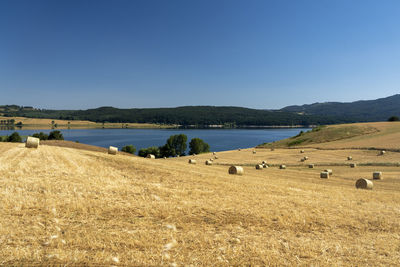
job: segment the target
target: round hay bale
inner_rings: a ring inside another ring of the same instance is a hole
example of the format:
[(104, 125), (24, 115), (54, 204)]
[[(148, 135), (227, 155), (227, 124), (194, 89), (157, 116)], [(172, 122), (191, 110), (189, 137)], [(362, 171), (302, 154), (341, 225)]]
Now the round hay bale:
[(188, 163), (191, 164), (196, 164), (196, 160), (192, 159), (189, 159)]
[(263, 165), (258, 164), (254, 166), (256, 167), (254, 168), (259, 169), (263, 169)]
[(145, 157), (151, 159), (155, 159), (155, 155), (151, 154), (149, 154)]
[(303, 162), (306, 160), (303, 158), (301, 158), (300, 161)]
[(357, 189), (363, 189), (372, 190), (373, 186), (373, 182), (369, 180), (361, 178), (357, 180), (355, 185)]
[(378, 180), (379, 180), (383, 179), (382, 174), (382, 172), (375, 171), (374, 173), (373, 171), (373, 179)]
[(328, 172), (330, 174), (328, 175), (333, 175), (333, 173), (332, 169), (325, 169), (324, 172)]
[(216, 155), (216, 152), (213, 152), (213, 155)]
[(310, 157), (306, 156), (305, 155), (304, 160), (308, 160), (309, 158)]
[(357, 165), (355, 163), (351, 163), (350, 166), (351, 168), (355, 168)]
[(218, 156), (215, 156), (214, 159), (218, 159)]
[(262, 164), (267, 164), (267, 162), (266, 161), (262, 161)]
[(308, 167), (310, 168), (314, 168), (314, 164), (309, 164)]
[(253, 154), (256, 154), (256, 151), (253, 151)]
[(28, 136), (26, 142), (25, 147), (30, 148), (38, 148), (40, 141), (40, 139), (38, 138)]
[(243, 167), (239, 166), (231, 166), (228, 171), (229, 174), (239, 175), (243, 175), (244, 172)]
[(266, 164), (262, 164), (263, 168), (268, 168), (268, 165)]
[(213, 165), (213, 162), (208, 160), (206, 160), (205, 163), (205, 165)]
[(108, 150), (108, 154), (115, 155), (117, 154), (118, 150), (118, 148), (117, 147), (109, 146)]
[(240, 147), (238, 150), (239, 151), (241, 151)]
[(278, 168), (282, 169), (286, 169), (286, 165), (280, 165), (280, 167)]
[(325, 178), (325, 179), (329, 178), (329, 172), (323, 171), (325, 172), (321, 172), (320, 174), (320, 178)]
[(347, 160), (352, 160), (352, 156), (349, 156), (348, 155)]
[(304, 150), (300, 150), (300, 153), (305, 153), (305, 151)]
[(162, 158), (167, 159), (165, 156)]
[(383, 150), (381, 152), (380, 150), (380, 155), (383, 155), (387, 153), (385, 152), (387, 151)]
[(214, 159), (210, 158), (209, 161), (213, 162)]

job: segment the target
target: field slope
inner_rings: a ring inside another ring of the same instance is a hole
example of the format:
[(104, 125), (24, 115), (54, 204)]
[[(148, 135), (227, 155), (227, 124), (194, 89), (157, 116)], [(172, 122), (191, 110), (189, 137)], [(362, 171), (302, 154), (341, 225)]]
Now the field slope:
[[(319, 265), (323, 266), (356, 265), (397, 265), (400, 261), (400, 178), (400, 168), (393, 163), (400, 162), (399, 153), (389, 152), (383, 157), (372, 151), (359, 151), (352, 156), (357, 163), (380, 161), (393, 164), (349, 168), (345, 160), (348, 150), (328, 151), (309, 148), (301, 155), (298, 149), (258, 149), (254, 155), (250, 149), (218, 153), (214, 166), (204, 166), (204, 160), (214, 156), (210, 153), (196, 156), (198, 165), (187, 164), (188, 157), (154, 160), (122, 155), (111, 156), (103, 152), (43, 145), (36, 149), (26, 149), (23, 144), (0, 143), (0, 265), (66, 264), (73, 265), (202, 265), (206, 266), (259, 265)], [(374, 182), (374, 191), (356, 190), (353, 183), (360, 177), (370, 178), (373, 171), (377, 169), (384, 172), (384, 180)], [(245, 176), (233, 176), (228, 174), (226, 166), (233, 163), (244, 164)], [(329, 179), (319, 179), (319, 172), (335, 162), (334, 175)], [(298, 160), (306, 154), (319, 165), (312, 170)], [(254, 164), (262, 160), (271, 161), (271, 167), (260, 171), (254, 168)], [(288, 164), (288, 170), (280, 170), (274, 166), (283, 163)]]

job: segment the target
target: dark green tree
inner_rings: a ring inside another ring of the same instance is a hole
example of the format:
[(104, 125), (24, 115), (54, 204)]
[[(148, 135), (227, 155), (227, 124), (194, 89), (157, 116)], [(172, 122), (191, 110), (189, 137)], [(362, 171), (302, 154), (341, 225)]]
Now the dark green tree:
[(129, 153), (131, 154), (135, 154), (136, 150), (136, 147), (132, 145), (128, 145), (124, 146), (121, 150), (123, 152)]
[(202, 139), (198, 138), (192, 138), (189, 144), (190, 151), (189, 152), (190, 155), (203, 153), (210, 152), (210, 148), (209, 144), (205, 143)]
[(179, 135), (174, 135), (170, 136), (165, 145), (161, 147), (160, 148), (161, 156), (170, 157), (181, 156), (185, 155), (185, 153), (187, 146), (187, 136), (184, 134), (177, 134)]
[(16, 132), (12, 133), (9, 137), (8, 135), (7, 142), (22, 142), (22, 138), (21, 137), (18, 133), (19, 132)]
[(398, 116), (392, 116), (387, 120), (390, 121), (399, 121), (400, 120)]
[(48, 138), (48, 140), (64, 140), (64, 138), (61, 132), (57, 130), (50, 132)]

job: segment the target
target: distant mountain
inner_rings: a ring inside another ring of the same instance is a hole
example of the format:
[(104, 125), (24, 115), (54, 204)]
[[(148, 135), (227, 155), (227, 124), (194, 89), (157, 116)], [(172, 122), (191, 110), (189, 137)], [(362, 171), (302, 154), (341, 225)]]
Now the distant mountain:
[(349, 120), (361, 122), (376, 121), (385, 121), (391, 116), (395, 115), (400, 117), (400, 93), (389, 97), (372, 100), (364, 100), (347, 103), (335, 102), (316, 103), (312, 104), (297, 106), (289, 106), (282, 109), (280, 111), (301, 113), (307, 115), (311, 115), (337, 117), (347, 117)]

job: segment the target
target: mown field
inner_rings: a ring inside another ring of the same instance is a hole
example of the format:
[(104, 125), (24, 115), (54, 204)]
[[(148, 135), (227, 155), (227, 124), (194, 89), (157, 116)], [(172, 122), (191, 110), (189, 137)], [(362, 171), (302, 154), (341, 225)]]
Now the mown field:
[[(231, 266), (235, 265), (366, 266), (394, 266), (400, 264), (400, 152), (389, 151), (381, 157), (377, 150), (355, 149), (326, 149), (306, 148), (304, 154), (298, 149), (254, 149), (243, 149), (239, 151), (218, 152), (213, 166), (206, 166), (203, 161), (214, 157), (213, 153), (170, 159), (147, 159), (119, 154), (114, 156), (98, 151), (43, 145), (36, 149), (26, 149), (23, 144), (0, 143), (0, 265), (51, 265), (56, 264), (83, 265), (134, 265), (147, 266), (174, 265)], [(372, 179), (372, 171), (383, 171), (383, 180), (374, 180), (374, 190), (355, 189), (355, 181), (360, 177)], [(228, 175), (228, 167), (232, 164), (242, 164), (245, 172), (243, 176)], [(333, 169), (333, 176), (328, 179), (319, 179), (319, 173), (326, 168)], [(257, 170), (253, 166), (264, 160), (272, 165), (267, 169)], [(359, 166), (350, 169), (347, 158), (350, 154)], [(279, 164), (287, 164), (287, 170), (277, 169)], [(197, 159), (197, 164), (188, 164), (188, 159)], [(309, 163), (317, 164), (314, 169), (307, 168)], [(304, 155), (310, 158), (304, 162), (299, 161)], [(364, 139), (374, 143), (374, 137)]]
[(175, 128), (177, 125), (166, 125), (147, 123), (103, 123), (97, 123), (92, 121), (82, 120), (69, 120), (47, 119), (34, 118), (18, 117), (1, 117), (0, 115), (0, 120), (7, 120), (14, 119), (15, 123), (22, 122), (22, 129), (53, 129), (55, 124), (57, 129), (65, 129), (69, 128), (76, 129), (106, 128)]

